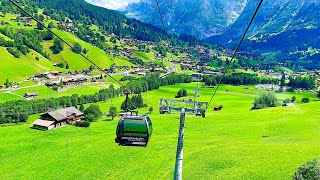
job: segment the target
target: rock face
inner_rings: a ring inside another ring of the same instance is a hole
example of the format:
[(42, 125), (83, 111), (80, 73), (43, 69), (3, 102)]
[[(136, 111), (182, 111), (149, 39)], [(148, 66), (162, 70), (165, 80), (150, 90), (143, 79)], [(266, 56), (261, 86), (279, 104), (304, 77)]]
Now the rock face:
[[(260, 10), (250, 30), (243, 47), (247, 50), (255, 50), (257, 49), (265, 51), (271, 51), (280, 50), (284, 52), (304, 50), (310, 47), (316, 48), (320, 48), (320, 0), (277, 0), (275, 1), (264, 1)], [(250, 0), (247, 5), (238, 18), (222, 35), (214, 36), (207, 39), (207, 41), (224, 45), (224, 46), (235, 47), (235, 45), (239, 40), (259, 1), (260, 0)]]
[[(219, 35), (225, 31), (228, 26), (232, 25), (242, 12), (247, 3), (247, 0), (159, 0), (161, 11), (163, 15), (166, 28), (172, 33), (192, 35), (202, 39), (210, 37), (210, 36)], [(143, 0), (138, 3), (130, 4), (123, 13), (129, 17), (137, 19), (147, 23), (161, 27), (158, 11), (155, 0)]]

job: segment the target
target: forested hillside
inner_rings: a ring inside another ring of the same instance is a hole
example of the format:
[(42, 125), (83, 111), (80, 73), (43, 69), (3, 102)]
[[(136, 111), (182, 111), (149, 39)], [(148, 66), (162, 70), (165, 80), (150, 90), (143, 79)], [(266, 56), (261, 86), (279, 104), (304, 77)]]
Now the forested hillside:
[[(130, 36), (137, 39), (154, 41), (158, 41), (164, 38), (164, 34), (161, 29), (140, 22), (135, 20), (129, 19), (122, 15), (114, 11), (92, 5), (88, 3), (83, 0), (31, 0), (44, 9), (44, 14), (52, 16), (62, 20), (64, 16), (75, 20), (82, 21), (85, 25), (89, 25), (94, 24), (100, 27), (108, 33), (113, 33), (121, 37)], [(61, 17), (56, 16), (56, 11), (63, 12)]]

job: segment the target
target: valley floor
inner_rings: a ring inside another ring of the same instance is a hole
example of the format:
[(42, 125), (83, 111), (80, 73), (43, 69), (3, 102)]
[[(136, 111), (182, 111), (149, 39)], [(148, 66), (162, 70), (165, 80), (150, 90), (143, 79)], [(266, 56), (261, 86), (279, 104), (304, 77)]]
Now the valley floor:
[[(308, 161), (320, 156), (319, 148), (320, 140), (320, 117), (319, 102), (314, 94), (308, 93), (290, 93), (276, 94), (281, 101), (294, 95), (300, 100), (304, 97), (311, 97), (311, 104), (298, 104), (292, 107), (280, 107), (254, 111), (250, 111), (254, 98), (263, 90), (257, 90), (250, 86), (247, 91), (242, 85), (237, 87), (222, 85), (211, 106), (218, 105), (223, 105), (222, 111), (216, 113), (210, 108), (205, 119), (191, 115), (187, 115), (185, 131), (185, 141), (183, 171), (183, 178), (188, 179), (291, 179), (294, 173), (299, 166)], [(114, 139), (118, 117), (113, 121), (105, 117), (91, 124), (90, 128), (80, 128), (68, 126), (50, 131), (40, 131), (31, 129), (31, 124), (39, 115), (32, 115), (27, 124), (0, 127), (0, 135), (1, 139), (0, 148), (0, 179), (131, 179), (172, 179), (173, 175), (179, 123), (179, 113), (162, 115), (156, 110), (150, 114), (154, 129), (151, 140), (147, 148), (131, 147), (122, 147), (115, 144)], [(157, 105), (160, 97), (173, 98), (180, 88), (186, 88), (191, 96), (195, 83), (162, 87), (158, 90), (145, 93), (142, 96)], [(202, 89), (199, 100), (208, 101), (214, 89)], [(99, 104), (103, 111), (107, 112), (111, 103), (110, 100)], [(124, 97), (113, 99), (113, 103), (119, 108)], [(148, 108), (140, 109), (140, 113), (147, 113)]]

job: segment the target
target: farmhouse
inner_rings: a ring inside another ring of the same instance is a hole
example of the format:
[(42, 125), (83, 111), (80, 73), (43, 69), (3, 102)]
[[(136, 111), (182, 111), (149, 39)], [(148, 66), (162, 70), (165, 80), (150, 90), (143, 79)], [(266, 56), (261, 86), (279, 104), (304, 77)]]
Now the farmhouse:
[(70, 107), (60, 110), (56, 110), (48, 112), (42, 115), (41, 116), (39, 119), (34, 122), (33, 123), (33, 127), (34, 129), (45, 130), (49, 130), (63, 126), (76, 121), (80, 121), (83, 115), (83, 113), (75, 108), (76, 107)]
[(31, 98), (38, 97), (39, 94), (36, 92), (29, 92), (25, 93), (24, 97), (27, 98)]

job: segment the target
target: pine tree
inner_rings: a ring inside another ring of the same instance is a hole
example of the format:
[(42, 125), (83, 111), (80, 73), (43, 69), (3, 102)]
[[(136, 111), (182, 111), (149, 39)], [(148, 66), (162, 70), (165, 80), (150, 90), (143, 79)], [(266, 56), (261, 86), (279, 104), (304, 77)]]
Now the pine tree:
[(7, 88), (9, 88), (11, 84), (9, 80), (10, 79), (6, 79), (5, 86)]

